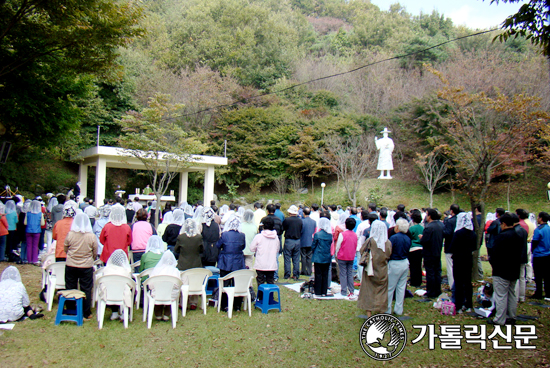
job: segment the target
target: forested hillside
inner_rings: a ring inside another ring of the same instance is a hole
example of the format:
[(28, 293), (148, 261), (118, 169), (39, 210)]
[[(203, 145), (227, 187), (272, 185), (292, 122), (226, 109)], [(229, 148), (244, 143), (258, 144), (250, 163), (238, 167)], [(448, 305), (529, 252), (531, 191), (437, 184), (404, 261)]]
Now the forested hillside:
[[(387, 125), (397, 146), (394, 155), (397, 177), (408, 179), (418, 178), (413, 159), (441, 145), (438, 125), (457, 109), (449, 98), (437, 94), (446, 81), (451, 88), (463, 87), (461, 93), (492, 98), (522, 94), (537, 97), (532, 106), (544, 111), (550, 109), (548, 61), (524, 38), (509, 39), (506, 43), (493, 42), (496, 32), (469, 37), (421, 52), (426, 48), (477, 32), (463, 27), (456, 27), (449, 18), (436, 12), (413, 16), (397, 4), (386, 12), (366, 1), (322, 0), (148, 0), (143, 2), (143, 17), (138, 20), (144, 34), (119, 49), (118, 69), (105, 76), (83, 74), (70, 105), (77, 121), (61, 126), (62, 134), (54, 130), (34, 139), (42, 143), (40, 148), (30, 139), (18, 141), (2, 174), (3, 182), (31, 191), (36, 183), (51, 191), (70, 179), (66, 176), (45, 180), (39, 177), (30, 181), (24, 163), (46, 157), (66, 161), (78, 151), (96, 144), (98, 125), (101, 145), (116, 145), (123, 130), (117, 122), (127, 111), (143, 109), (154, 95), (167, 94), (173, 104), (184, 104), (173, 117), (189, 134), (205, 144), (205, 154), (223, 155), (225, 139), (230, 166), (216, 175), (221, 190), (237, 185), (255, 190), (292, 178), (297, 186), (307, 184), (315, 178), (333, 176), (334, 172), (327, 157), (327, 138), (336, 136), (342, 139), (363, 135), (372, 140)], [(539, 131), (528, 147), (522, 147), (521, 152), (529, 155), (529, 165), (540, 162), (544, 152), (537, 148), (545, 146), (545, 135)], [(48, 135), (64, 137), (62, 143)], [(304, 83), (335, 74), (339, 76)], [(497, 175), (513, 175), (502, 171)]]

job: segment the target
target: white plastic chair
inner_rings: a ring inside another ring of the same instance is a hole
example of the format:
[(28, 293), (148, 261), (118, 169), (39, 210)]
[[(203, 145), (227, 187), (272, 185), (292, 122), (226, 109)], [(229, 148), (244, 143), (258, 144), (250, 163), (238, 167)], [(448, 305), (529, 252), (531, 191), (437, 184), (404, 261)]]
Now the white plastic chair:
[(186, 316), (186, 312), (188, 300), (188, 297), (192, 295), (197, 295), (201, 296), (201, 298), (203, 313), (206, 314), (207, 297), (206, 292), (206, 287), (208, 282), (208, 278), (213, 275), (210, 270), (203, 268), (194, 268), (182, 272), (181, 275), (182, 281), (186, 278), (189, 284), (184, 284), (181, 288), (182, 294), (182, 298), (181, 302), (182, 308), (182, 316), (185, 317)]
[(139, 307), (141, 295), (141, 281), (142, 277), (149, 276), (149, 275), (154, 268), (153, 267), (143, 271), (140, 273), (133, 273), (132, 275), (136, 283), (136, 294), (135, 299), (136, 309), (139, 310)]
[[(248, 301), (249, 316), (251, 316), (251, 296), (249, 290), (253, 279), (256, 275), (256, 271), (246, 269), (244, 270), (238, 270), (219, 278), (219, 289), (218, 312), (219, 313), (221, 309), (221, 301), (223, 293), (226, 293), (228, 300), (228, 317), (232, 319), (232, 314), (234, 299), (236, 297), (246, 297), (244, 305), (245, 311), (247, 307), (246, 301)], [(234, 279), (234, 286), (230, 287), (225, 287), (223, 282), (230, 279)]]
[[(104, 268), (105, 267), (102, 267), (95, 270), (93, 278), (94, 282), (92, 296), (92, 301), (91, 306), (95, 305), (99, 298), (99, 290), (98, 285), (99, 287), (98, 279), (103, 276)], [(99, 307), (99, 303), (97, 307), (98, 309)]]
[[(152, 276), (145, 280), (143, 284), (145, 293), (144, 304), (143, 319), (145, 322), (145, 316), (147, 312), (147, 316), (148, 329), (151, 328), (155, 305), (171, 305), (172, 325), (174, 329), (176, 326), (178, 315), (177, 310), (182, 282), (180, 278), (174, 276), (164, 275), (158, 275), (156, 276)], [(175, 288), (179, 289), (176, 297), (172, 297), (172, 292)], [(154, 289), (155, 297), (151, 296), (151, 289)]]
[[(47, 284), (47, 282), (49, 274), (47, 271), (47, 269), (42, 269), (42, 290)], [(51, 262), (50, 264), (55, 263), (55, 254), (50, 254), (46, 256), (42, 262), (42, 264), (44, 264), (48, 261), (52, 261)]]
[(47, 297), (48, 311), (52, 310), (53, 301), (55, 294), (56, 289), (65, 289), (65, 270), (66, 262), (56, 262), (51, 264), (46, 268), (46, 272), (50, 275), (47, 276)]
[(133, 317), (133, 302), (129, 305), (125, 305), (124, 300), (124, 293), (128, 287), (132, 296), (134, 295), (135, 287), (135, 281), (128, 277), (119, 275), (104, 275), (97, 279), (98, 288), (104, 287), (106, 295), (105, 301), (103, 298), (98, 298), (98, 305), (97, 314), (99, 326), (99, 329), (102, 329), (106, 306), (109, 305), (119, 305), (123, 311), (124, 327), (128, 329), (128, 320), (132, 321)]

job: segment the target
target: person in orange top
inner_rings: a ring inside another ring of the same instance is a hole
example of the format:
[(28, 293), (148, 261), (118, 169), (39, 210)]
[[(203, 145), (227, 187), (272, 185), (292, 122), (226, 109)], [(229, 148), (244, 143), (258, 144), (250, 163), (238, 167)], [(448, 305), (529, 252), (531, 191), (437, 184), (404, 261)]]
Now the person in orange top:
[(63, 219), (58, 221), (55, 225), (52, 230), (52, 239), (56, 241), (56, 248), (55, 252), (56, 262), (61, 261), (66, 261), (67, 256), (64, 250), (65, 239), (71, 228), (73, 220), (76, 215), (77, 203), (71, 200), (70, 200), (65, 202), (63, 210)]
[(123, 250), (128, 256), (128, 248), (132, 242), (132, 230), (127, 224), (126, 213), (124, 207), (119, 204), (112, 207), (109, 219), (110, 220), (103, 228), (100, 235), (100, 241), (103, 245), (103, 249), (100, 258), (102, 262), (106, 264), (113, 252), (118, 249)]
[(0, 261), (4, 261), (5, 259), (6, 243), (7, 236), (9, 233), (8, 228), (8, 224), (7, 219), (5, 215), (5, 206), (1, 201), (0, 204)]

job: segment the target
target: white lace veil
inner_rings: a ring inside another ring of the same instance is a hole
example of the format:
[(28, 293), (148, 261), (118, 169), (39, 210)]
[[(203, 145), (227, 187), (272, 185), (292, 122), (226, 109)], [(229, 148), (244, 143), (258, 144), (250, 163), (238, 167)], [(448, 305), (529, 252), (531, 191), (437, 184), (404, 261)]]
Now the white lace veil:
[(155, 209), (157, 209), (157, 202), (155, 199), (153, 202), (152, 200), (151, 209), (157, 210)]
[(114, 204), (116, 205), (112, 206), (110, 214), (109, 219), (112, 224), (116, 226), (120, 226), (127, 223), (127, 219), (125, 210), (123, 206), (119, 204)]
[(254, 219), (254, 213), (252, 210), (248, 209), (244, 212), (242, 219), (244, 223), (253, 223)]
[(374, 239), (376, 243), (378, 248), (384, 251), (386, 250), (386, 244), (385, 244), (388, 239), (388, 228), (381, 220), (376, 220), (371, 224), (370, 237)]
[(3, 271), (0, 282), (1, 281), (7, 281), (9, 280), (17, 282), (22, 282), (19, 270), (14, 266), (9, 266)]
[(27, 199), (24, 203), (22, 207), (21, 212), (25, 213), (30, 212), (31, 200)]
[(6, 202), (6, 204), (5, 213), (8, 214), (15, 212), (16, 212), (16, 208), (15, 201), (11, 200), (10, 200)]
[(63, 213), (63, 217), (69, 217), (73, 218), (75, 217), (77, 213), (78, 206), (75, 201), (69, 200), (64, 203)]
[(187, 215), (193, 217), (194, 213), (192, 206), (187, 204), (185, 207), (184, 212)]
[(173, 211), (173, 221), (172, 223), (177, 225), (182, 226), (185, 219), (184, 213), (181, 209), (177, 209)]
[(350, 216), (345, 212), (344, 213), (340, 215), (337, 226), (339, 226), (343, 229), (345, 230), (345, 223), (346, 219)]
[(75, 217), (72, 223), (70, 230), (72, 231), (84, 233), (92, 233), (92, 228), (90, 220), (88, 216), (84, 213), (78, 213)]
[(109, 218), (112, 208), (112, 206), (108, 204), (100, 208), (100, 214), (101, 218)]
[(212, 221), (215, 219), (215, 215), (213, 210), (211, 209), (213, 208), (207, 207), (209, 208), (205, 208), (203, 215), (202, 222), (206, 224), (206, 226), (210, 226)]
[(162, 224), (166, 224), (167, 225), (172, 224), (174, 220), (174, 216), (172, 211), (168, 211), (170, 212), (166, 212), (163, 217)]
[(229, 211), (229, 206), (227, 205), (222, 205), (220, 209), (219, 210), (219, 216), (222, 217), (223, 217), (223, 215)]
[(6, 205), (5, 207), (4, 203), (0, 202), (0, 214), (5, 214), (5, 213)]
[(240, 224), (240, 220), (236, 215), (232, 215), (229, 220), (225, 223), (223, 230), (223, 232), (226, 232), (232, 230), (239, 231)]
[(180, 276), (180, 272), (176, 269), (177, 264), (177, 260), (172, 252), (168, 250), (169, 251), (165, 251), (163, 255), (157, 264), (153, 269), (150, 276), (165, 275), (170, 275), (178, 277)]
[(245, 211), (244, 207), (240, 206), (237, 211), (237, 215), (242, 221), (243, 217)]
[(195, 211), (193, 216), (193, 220), (194, 220), (198, 223), (202, 223), (203, 213), (203, 206), (198, 206)]
[(157, 235), (152, 235), (148, 240), (145, 252), (151, 252), (157, 254), (162, 254), (162, 253), (164, 249), (164, 242), (163, 242), (161, 237)]
[(117, 249), (112, 253), (107, 262), (106, 267), (111, 266), (116, 266), (124, 268), (127, 271), (131, 273), (131, 268), (126, 253), (121, 249)]
[(33, 200), (30, 205), (29, 213), (30, 212), (34, 214), (38, 214), (41, 213), (41, 203), (37, 200)]
[(188, 218), (190, 219), (186, 219), (183, 225), (180, 230), (180, 234), (185, 234), (189, 237), (193, 237), (198, 234), (197, 233), (197, 224), (194, 219)]
[(319, 219), (318, 226), (321, 229), (319, 230), (323, 230), (329, 234), (333, 233), (332, 232), (331, 223), (329, 219), (323, 217)]
[(474, 230), (474, 225), (473, 227), (472, 219), (470, 214), (465, 212), (462, 212), (457, 215), (457, 220), (455, 230), (455, 232), (463, 228), (465, 228), (469, 230)]
[(50, 212), (54, 209), (52, 208), (58, 205), (58, 201), (56, 197), (52, 197), (49, 201), (48, 203), (47, 210)]

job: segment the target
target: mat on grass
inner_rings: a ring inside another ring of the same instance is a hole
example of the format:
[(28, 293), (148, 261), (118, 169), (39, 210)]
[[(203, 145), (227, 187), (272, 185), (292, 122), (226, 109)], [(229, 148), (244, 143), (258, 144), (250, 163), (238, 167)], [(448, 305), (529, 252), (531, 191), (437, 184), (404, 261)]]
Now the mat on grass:
[[(338, 300), (347, 299), (347, 298), (339, 293), (336, 294), (331, 296), (322, 297), (318, 297), (314, 296), (314, 299), (323, 300)], [(282, 286), (284, 286), (289, 289), (299, 293), (302, 283), (295, 283), (293, 284), (286, 284)], [(332, 282), (331, 287), (337, 286), (339, 284)], [(355, 290), (354, 293), (355, 295), (359, 295), (359, 290)]]
[(537, 306), (545, 308), (550, 308), (550, 305), (545, 304), (538, 302), (531, 302), (527, 303), (527, 304), (535, 306)]

